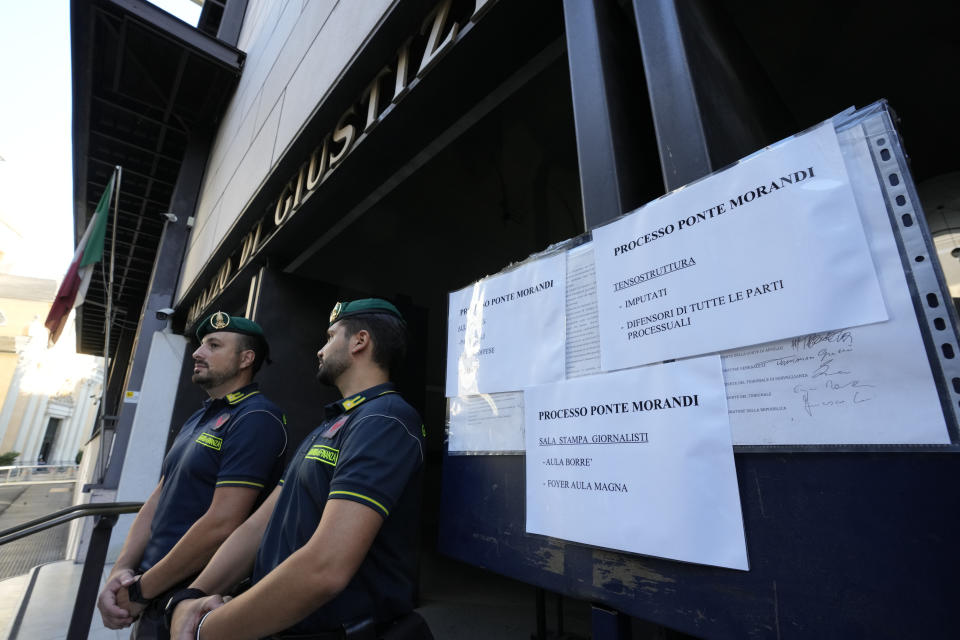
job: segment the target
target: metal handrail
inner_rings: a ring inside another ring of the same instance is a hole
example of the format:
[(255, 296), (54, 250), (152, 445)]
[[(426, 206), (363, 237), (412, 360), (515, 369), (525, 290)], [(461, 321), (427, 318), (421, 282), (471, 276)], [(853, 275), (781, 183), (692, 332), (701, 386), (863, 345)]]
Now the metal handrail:
[(120, 502), (116, 503), (94, 503), (75, 505), (46, 515), (10, 528), (0, 532), (0, 546), (67, 522), (77, 518), (96, 515), (117, 515), (137, 512), (143, 506), (144, 502)]
[[(67, 635), (67, 640), (77, 640), (88, 637), (101, 574), (103, 570), (110, 533), (119, 515), (138, 512), (144, 504), (143, 502), (116, 502), (114, 503), (91, 503), (72, 506), (10, 528), (0, 532), (0, 546), (78, 518), (89, 516), (98, 516), (92, 533)], [(24, 604), (14, 621), (10, 637), (16, 637), (24, 611)], [(24, 598), (29, 598), (33, 583), (32, 581)]]

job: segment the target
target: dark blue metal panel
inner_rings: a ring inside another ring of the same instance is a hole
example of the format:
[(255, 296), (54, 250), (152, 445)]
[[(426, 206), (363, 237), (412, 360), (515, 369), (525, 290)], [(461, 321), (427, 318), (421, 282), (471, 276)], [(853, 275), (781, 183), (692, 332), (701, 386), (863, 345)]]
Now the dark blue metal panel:
[(636, 38), (624, 13), (612, 1), (585, 2), (578, 0), (565, 0), (563, 5), (565, 34), (567, 42), (585, 228), (590, 229), (606, 223), (663, 193), (663, 184), (654, 176), (657, 164), (649, 103), (644, 88), (644, 81)]
[[(552, 591), (603, 604), (627, 614), (692, 634), (711, 638), (906, 637), (950, 637), (955, 602), (960, 598), (960, 551), (955, 539), (960, 531), (960, 490), (956, 483), (960, 462), (953, 454), (736, 454), (751, 571), (742, 572), (624, 554), (528, 534), (524, 532), (525, 513), (524, 458), (520, 456), (447, 456), (444, 461), (439, 549), (447, 555)], [(611, 514), (611, 524), (623, 517), (642, 518), (643, 514)]]
[(712, 0), (632, 0), (644, 72), (656, 133), (664, 182), (669, 192), (725, 166), (764, 146), (795, 132), (796, 124), (724, 11)]
[(630, 619), (626, 616), (616, 611), (605, 608), (600, 606), (594, 605), (591, 614), (593, 634), (593, 640), (628, 640), (631, 636)]

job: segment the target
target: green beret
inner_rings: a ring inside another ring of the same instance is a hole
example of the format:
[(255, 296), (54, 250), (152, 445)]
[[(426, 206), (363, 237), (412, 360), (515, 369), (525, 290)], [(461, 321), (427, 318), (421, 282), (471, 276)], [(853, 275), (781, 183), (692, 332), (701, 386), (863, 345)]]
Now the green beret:
[(372, 314), (386, 314), (394, 316), (398, 319), (405, 325), (405, 321), (398, 309), (391, 303), (383, 299), (375, 298), (369, 298), (346, 302), (338, 302), (331, 312), (329, 320), (329, 326), (331, 326), (336, 322), (347, 317)]
[(262, 328), (256, 323), (244, 317), (231, 316), (221, 310), (210, 315), (199, 324), (196, 330), (196, 337), (201, 340), (208, 334), (221, 331), (236, 333), (260, 337), (266, 341)]

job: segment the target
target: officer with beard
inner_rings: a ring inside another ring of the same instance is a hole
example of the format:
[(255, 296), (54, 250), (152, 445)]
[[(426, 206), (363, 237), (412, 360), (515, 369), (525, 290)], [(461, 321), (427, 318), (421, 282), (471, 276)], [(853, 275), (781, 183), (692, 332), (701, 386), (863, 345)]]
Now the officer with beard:
[(287, 439), (284, 414), (260, 392), (253, 378), (268, 355), (268, 345), (260, 326), (246, 318), (231, 316), (221, 311), (208, 316), (195, 331), (202, 343), (193, 354), (194, 365), (192, 381), (202, 387), (209, 396), (204, 405), (185, 422), (163, 462), (160, 481), (136, 517), (119, 556), (97, 601), (105, 626), (112, 629), (124, 628), (137, 620), (132, 637), (139, 639), (169, 638), (162, 611), (171, 593), (184, 587), (201, 571), (222, 542), (238, 527), (273, 488), (280, 476)]
[[(423, 428), (419, 415), (398, 393), (389, 374), (406, 353), (406, 325), (396, 306), (383, 299), (364, 299), (335, 305), (330, 317), (327, 342), (319, 352), (318, 379), (338, 388), (344, 398), (323, 408), (323, 422), (305, 439), (284, 473), (282, 481), (262, 506), (228, 539), (189, 589), (173, 595), (167, 607), (175, 638), (210, 639), (274, 638), (419, 640), (432, 638), (425, 622), (412, 611), (415, 599), (423, 441)], [(227, 602), (217, 594), (227, 593), (252, 571), (252, 588)]]

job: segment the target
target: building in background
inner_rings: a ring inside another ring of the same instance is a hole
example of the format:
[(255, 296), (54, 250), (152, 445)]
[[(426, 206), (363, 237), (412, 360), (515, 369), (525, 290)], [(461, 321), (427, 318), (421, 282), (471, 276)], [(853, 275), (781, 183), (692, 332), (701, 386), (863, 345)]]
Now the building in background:
[(0, 273), (0, 389), (4, 390), (0, 410), (0, 453), (20, 452), (15, 464), (28, 465), (43, 463), (57, 465), (74, 464), (78, 453), (90, 437), (99, 401), (102, 378), (102, 367), (98, 358), (76, 353), (71, 324), (64, 334), (62, 341), (48, 349), (48, 333), (43, 324), (55, 295), (58, 283), (50, 280)]

